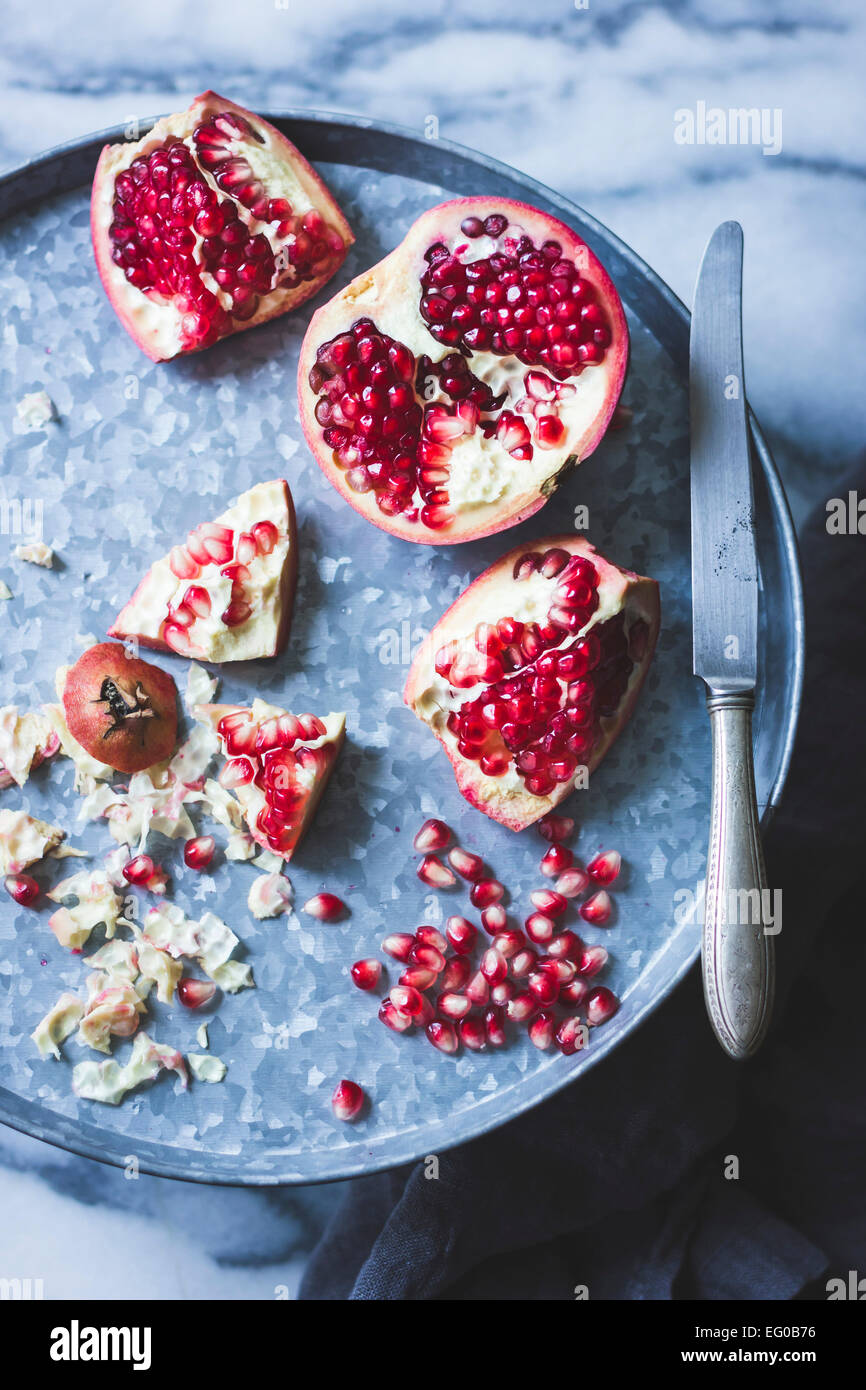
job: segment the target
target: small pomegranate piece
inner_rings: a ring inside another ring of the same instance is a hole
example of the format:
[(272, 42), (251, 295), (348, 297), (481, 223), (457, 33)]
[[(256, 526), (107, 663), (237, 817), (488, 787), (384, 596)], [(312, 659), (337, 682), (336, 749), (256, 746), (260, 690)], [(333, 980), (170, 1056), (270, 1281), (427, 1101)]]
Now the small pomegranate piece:
[(139, 854), (130, 860), (122, 869), (123, 877), (131, 884), (138, 886), (143, 886), (153, 877), (156, 867), (152, 858), (146, 854)]
[(414, 848), (420, 852), (425, 853), (439, 851), (447, 847), (451, 840), (452, 833), (449, 827), (439, 819), (431, 818), (424, 822), (414, 839)]
[(351, 967), (351, 977), (355, 985), (363, 991), (373, 990), (378, 984), (381, 976), (382, 968), (381, 962), (375, 958), (365, 958), (355, 962)]
[(6, 890), (19, 905), (26, 906), (31, 906), (38, 897), (40, 892), (39, 883), (30, 875), (20, 873), (6, 876), (4, 883)]
[(479, 1051), (485, 1048), (488, 1040), (486, 1028), (483, 1020), (478, 1017), (466, 1017), (459, 1024), (459, 1034), (461, 1042), (469, 1049)]
[(428, 1023), (425, 1030), (427, 1038), (440, 1051), (448, 1055), (456, 1054), (459, 1044), (457, 1032), (451, 1021), (435, 1019)]
[(607, 963), (609, 956), (607, 951), (602, 945), (586, 946), (576, 962), (578, 974), (586, 978), (591, 978), (601, 971)]
[(479, 856), (459, 847), (453, 847), (449, 853), (448, 858), (451, 865), (464, 879), (474, 882), (480, 878), (483, 873), (484, 867), (483, 861)]
[(606, 925), (610, 920), (612, 909), (612, 903), (610, 897), (606, 891), (602, 889), (593, 895), (578, 907), (579, 913), (586, 921), (594, 925), (601, 926)]
[(541, 872), (548, 877), (555, 877), (563, 871), (571, 867), (574, 859), (573, 853), (562, 845), (554, 844), (543, 857), (540, 864)]
[(457, 916), (452, 916), (447, 919), (446, 926), (446, 935), (456, 953), (465, 954), (471, 952), (477, 938), (477, 929), (473, 924), (463, 917)]
[(340, 898), (329, 892), (320, 892), (308, 900), (303, 906), (303, 911), (313, 917), (323, 921), (334, 921), (346, 913), (346, 906)]
[(621, 855), (616, 851), (606, 851), (595, 856), (587, 866), (587, 873), (597, 883), (606, 887), (613, 883), (619, 874), (621, 866)]
[(554, 1012), (546, 1009), (539, 1012), (535, 1018), (530, 1022), (528, 1030), (530, 1040), (538, 1050), (545, 1050), (551, 1046), (556, 1030), (556, 1018)]
[(188, 867), (197, 871), (203, 871), (209, 866), (213, 858), (215, 850), (215, 839), (211, 836), (199, 836), (185, 842), (184, 849), (184, 861)]
[(331, 1098), (331, 1104), (333, 1112), (336, 1118), (345, 1122), (354, 1121), (360, 1113), (364, 1103), (365, 1096), (361, 1087), (351, 1080), (343, 1079), (338, 1082)]
[(404, 963), (408, 962), (411, 953), (415, 945), (415, 936), (408, 933), (393, 933), (385, 937), (381, 944), (382, 948), (387, 954)]
[(529, 914), (524, 923), (527, 935), (535, 944), (544, 945), (552, 940), (556, 929), (556, 924), (554, 919), (540, 912)]
[(556, 1045), (564, 1055), (572, 1055), (586, 1045), (586, 1026), (576, 1017), (569, 1017), (562, 1021), (557, 1030), (555, 1036)]
[(588, 874), (578, 866), (573, 866), (560, 874), (555, 883), (555, 890), (565, 898), (571, 898), (576, 897), (583, 893), (589, 885), (590, 881)]
[(574, 829), (574, 818), (558, 815), (553, 812), (549, 812), (537, 822), (537, 827), (541, 835), (551, 843), (559, 843), (570, 837)]
[(421, 881), (430, 886), (439, 889), (447, 889), (455, 886), (457, 881), (450, 868), (433, 854), (427, 854), (418, 866), (417, 875)]
[(211, 981), (207, 981), (184, 975), (177, 983), (177, 995), (182, 1005), (190, 1009), (196, 1009), (207, 1003), (215, 995), (216, 985)]
[(504, 887), (498, 880), (490, 878), (482, 878), (474, 883), (470, 893), (470, 900), (475, 907), (485, 909), (500, 902), (504, 894)]
[(615, 994), (608, 988), (604, 986), (596, 986), (587, 996), (585, 1005), (587, 1023), (591, 1026), (597, 1026), (609, 1020), (617, 1010), (619, 1006), (619, 1001)]

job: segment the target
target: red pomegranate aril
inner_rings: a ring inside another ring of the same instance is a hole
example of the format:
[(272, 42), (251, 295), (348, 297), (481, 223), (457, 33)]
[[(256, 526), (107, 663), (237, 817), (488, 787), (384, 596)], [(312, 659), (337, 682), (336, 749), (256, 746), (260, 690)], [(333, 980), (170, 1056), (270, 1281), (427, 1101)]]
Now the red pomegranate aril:
[(408, 962), (411, 953), (416, 943), (414, 935), (407, 933), (392, 933), (385, 937), (381, 944), (383, 951), (394, 958), (403, 963)]
[(570, 1017), (563, 1020), (556, 1031), (555, 1038), (556, 1045), (564, 1055), (572, 1055), (576, 1052), (583, 1049), (587, 1042), (586, 1027), (577, 1017)]
[(486, 1004), (489, 998), (489, 982), (480, 969), (469, 980), (465, 988), (465, 994), (472, 1004), (478, 1006)]
[(486, 1047), (488, 1039), (484, 1021), (478, 1017), (467, 1017), (458, 1024), (460, 1039), (464, 1046), (474, 1051), (480, 1051)]
[(139, 854), (130, 860), (122, 869), (123, 876), (128, 882), (137, 886), (144, 886), (154, 874), (155, 866), (153, 859), (147, 854)]
[(344, 902), (334, 894), (327, 892), (320, 892), (309, 899), (303, 906), (303, 912), (319, 920), (330, 922), (336, 920), (344, 914), (346, 910)]
[(30, 875), (19, 873), (6, 876), (4, 882), (5, 889), (20, 906), (31, 906), (38, 897), (40, 892), (39, 883)]
[(590, 881), (587, 873), (577, 866), (573, 866), (560, 874), (554, 885), (556, 892), (568, 899), (576, 897), (585, 891)]
[(358, 1117), (363, 1107), (365, 1096), (361, 1087), (351, 1080), (343, 1079), (338, 1082), (331, 1098), (331, 1104), (333, 1112), (336, 1118), (344, 1122), (352, 1122)]
[(489, 983), (496, 983), (505, 979), (508, 971), (507, 961), (494, 946), (484, 952), (481, 961), (481, 972)]
[(538, 1001), (532, 992), (528, 990), (514, 995), (506, 1006), (507, 1016), (515, 1022), (524, 1022), (532, 1018), (538, 1011)]
[(594, 925), (601, 926), (608, 924), (611, 916), (612, 904), (610, 897), (606, 891), (602, 889), (593, 895), (578, 907), (579, 913), (586, 921)]
[(177, 983), (177, 995), (180, 1002), (185, 1008), (194, 1009), (201, 1007), (214, 997), (216, 986), (214, 982), (201, 980), (188, 976), (183, 976)]
[(470, 893), (470, 900), (476, 908), (486, 909), (495, 904), (499, 903), (504, 895), (504, 887), (499, 881), (491, 878), (481, 878), (474, 883)]
[(529, 976), (527, 982), (529, 989), (541, 1005), (549, 1005), (555, 1003), (559, 995), (560, 987), (558, 980), (549, 973), (539, 969), (532, 972)]
[(609, 956), (607, 951), (603, 946), (593, 945), (585, 948), (576, 962), (579, 975), (587, 978), (591, 978), (602, 970), (607, 963)]
[(502, 1047), (506, 1045), (505, 1014), (502, 1006), (492, 1005), (484, 1013), (484, 1024), (487, 1043), (493, 1047)]
[(465, 955), (448, 960), (440, 978), (439, 983), (442, 992), (462, 992), (472, 973), (471, 963)]
[(382, 967), (381, 962), (375, 958), (365, 958), (355, 962), (351, 967), (351, 977), (355, 985), (362, 991), (369, 991), (375, 989), (381, 977)]
[(437, 1002), (437, 1008), (440, 1014), (451, 1020), (458, 1021), (466, 1016), (471, 1008), (471, 1002), (465, 994), (451, 991), (446, 991), (439, 995)]
[(483, 872), (484, 866), (482, 859), (477, 855), (458, 847), (453, 847), (447, 856), (453, 869), (465, 879), (473, 882), (479, 879)]
[(534, 912), (527, 917), (524, 924), (527, 935), (534, 943), (544, 945), (553, 939), (556, 928), (554, 919), (540, 912)]
[(567, 909), (567, 899), (555, 890), (541, 889), (532, 892), (530, 896), (533, 904), (539, 911), (548, 916), (559, 916)]
[(218, 779), (221, 785), (228, 789), (241, 785), (248, 785), (253, 779), (255, 775), (255, 768), (249, 758), (242, 756), (227, 761), (221, 771)]
[(432, 947), (444, 955), (448, 947), (448, 940), (435, 928), (426, 924), (422, 924), (417, 929), (415, 934), (416, 940), (419, 945)]
[(553, 938), (548, 945), (547, 950), (548, 955), (555, 959), (567, 959), (571, 961), (577, 961), (584, 949), (584, 944), (574, 932), (566, 930)]
[(442, 820), (431, 818), (424, 822), (414, 839), (414, 848), (421, 852), (437, 851), (446, 848), (452, 837), (452, 833), (450, 829)]
[(383, 1000), (378, 1011), (378, 1019), (393, 1031), (402, 1033), (408, 1030), (412, 1025), (413, 1021), (411, 1015), (403, 1012), (397, 1008), (390, 999)]
[(465, 954), (471, 951), (477, 938), (477, 928), (465, 918), (458, 916), (452, 916), (447, 919), (446, 926), (446, 935), (454, 950), (460, 954)]
[(410, 965), (400, 976), (400, 984), (421, 991), (427, 990), (436, 982), (439, 972), (431, 968), (418, 965)]
[(188, 867), (200, 872), (206, 869), (210, 864), (213, 858), (215, 850), (215, 841), (213, 836), (199, 836), (185, 842), (184, 849), (184, 861)]
[(445, 889), (454, 887), (457, 881), (452, 871), (433, 854), (427, 854), (418, 866), (417, 875), (421, 881), (430, 886), (439, 889)]
[(490, 990), (490, 1002), (504, 1007), (514, 995), (516, 991), (515, 986), (512, 981), (507, 979), (491, 985)]
[(444, 954), (433, 946), (428, 946), (419, 943), (414, 946), (410, 956), (410, 960), (414, 965), (438, 975), (444, 969), (446, 962)]
[(552, 1010), (544, 1009), (533, 1018), (528, 1027), (528, 1035), (533, 1045), (540, 1050), (545, 1050), (550, 1047), (553, 1041), (556, 1029), (556, 1017)]
[(591, 1026), (596, 1026), (605, 1022), (612, 1017), (619, 1007), (619, 1000), (613, 992), (605, 986), (596, 986), (589, 994), (586, 999), (585, 1007), (587, 1023)]
[(573, 833), (574, 825), (574, 819), (558, 815), (552, 812), (548, 812), (537, 823), (538, 832), (547, 840), (552, 843), (559, 843), (567, 838)]
[(389, 998), (393, 1005), (401, 1012), (414, 1017), (421, 1011), (422, 1005), (420, 991), (410, 984), (398, 984), (390, 990)]
[(582, 1004), (589, 993), (590, 987), (589, 982), (577, 975), (573, 980), (562, 985), (560, 992), (560, 1004), (565, 1005), (576, 1007)]
[(494, 949), (498, 951), (507, 961), (526, 945), (526, 938), (521, 931), (515, 929), (498, 934), (494, 939), (492, 944)]
[(587, 866), (587, 873), (594, 881), (604, 886), (608, 886), (615, 881), (619, 874), (621, 866), (621, 855), (616, 851), (606, 851), (595, 856)]
[(532, 948), (524, 947), (513, 956), (510, 961), (510, 970), (513, 978), (522, 978), (528, 975), (535, 967), (538, 958), (536, 953)]
[(554, 844), (542, 859), (540, 867), (543, 874), (548, 877), (554, 877), (571, 867), (573, 863), (573, 853), (563, 846)]
[(435, 1019), (428, 1023), (425, 1030), (428, 1040), (439, 1050), (447, 1055), (453, 1055), (458, 1050), (459, 1042), (457, 1032), (451, 1021)]

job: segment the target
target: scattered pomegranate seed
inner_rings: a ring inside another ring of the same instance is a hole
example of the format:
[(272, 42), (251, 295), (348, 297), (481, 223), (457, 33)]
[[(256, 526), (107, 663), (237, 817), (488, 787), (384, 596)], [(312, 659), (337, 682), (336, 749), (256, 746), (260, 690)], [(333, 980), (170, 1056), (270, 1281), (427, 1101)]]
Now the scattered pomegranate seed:
[(416, 944), (414, 935), (407, 933), (393, 933), (385, 937), (381, 944), (383, 952), (404, 963), (408, 962), (411, 952)]
[(591, 1026), (596, 1026), (605, 1022), (612, 1017), (619, 1007), (619, 1000), (611, 990), (604, 986), (598, 986), (591, 991), (586, 1000), (586, 1015), (587, 1023)]
[(184, 976), (177, 983), (177, 994), (181, 1004), (190, 1009), (200, 1008), (214, 996), (217, 986), (211, 981), (200, 980), (193, 977)]
[(579, 906), (579, 914), (589, 923), (600, 926), (605, 925), (609, 922), (611, 916), (612, 904), (610, 897), (606, 891), (602, 889), (596, 893)]
[(540, 866), (542, 874), (549, 877), (554, 877), (572, 866), (574, 857), (572, 851), (559, 844), (553, 844), (542, 859)]
[(465, 995), (454, 992), (444, 992), (438, 997), (437, 1004), (439, 1012), (447, 1018), (456, 1021), (460, 1020), (470, 1012), (471, 1002)]
[(573, 961), (578, 960), (584, 949), (584, 944), (574, 932), (566, 930), (553, 938), (548, 945), (547, 949), (549, 957), (558, 958), (567, 958)]
[(149, 855), (139, 854), (130, 860), (122, 869), (123, 876), (129, 883), (139, 886), (144, 885), (153, 876), (155, 869), (154, 861)]
[(457, 1051), (459, 1044), (457, 1033), (451, 1022), (433, 1019), (426, 1027), (426, 1035), (430, 1042), (439, 1050), (446, 1054), (453, 1054)]
[(410, 954), (410, 962), (414, 965), (436, 974), (441, 973), (445, 966), (445, 956), (436, 947), (421, 945), (416, 943)]
[(551, 1046), (556, 1029), (556, 1018), (552, 1010), (541, 1010), (531, 1022), (528, 1029), (529, 1037), (534, 1046), (540, 1050), (545, 1050)]
[(417, 989), (411, 985), (399, 984), (391, 988), (389, 997), (394, 1006), (401, 1012), (414, 1017), (421, 1011), (422, 1005), (421, 995)]
[(491, 878), (483, 878), (474, 883), (470, 893), (470, 900), (475, 907), (484, 909), (491, 905), (499, 903), (504, 895), (504, 887), (499, 881)]
[(450, 842), (452, 835), (450, 828), (441, 820), (433, 818), (426, 820), (414, 838), (414, 848), (423, 853), (445, 849)]
[(421, 1007), (414, 1019), (415, 1024), (419, 1027), (426, 1027), (428, 1023), (434, 1019), (436, 1011), (434, 1005), (426, 994), (421, 994)]
[(331, 1098), (331, 1105), (335, 1117), (341, 1121), (350, 1122), (357, 1118), (364, 1104), (365, 1096), (362, 1088), (353, 1081), (343, 1079), (338, 1082)]
[(578, 1006), (583, 1003), (589, 992), (590, 987), (586, 980), (577, 975), (572, 981), (563, 985), (560, 991), (560, 1001), (563, 1005)]
[(505, 929), (507, 925), (507, 915), (505, 910), (499, 903), (495, 903), (483, 910), (481, 916), (482, 925), (489, 934), (496, 935)]
[(577, 1017), (569, 1017), (562, 1021), (555, 1034), (555, 1040), (556, 1044), (564, 1055), (572, 1055), (586, 1045), (586, 1027)]
[(448, 854), (448, 858), (451, 865), (464, 879), (474, 882), (480, 878), (484, 869), (483, 861), (480, 856), (455, 846)]
[(490, 989), (490, 999), (493, 1004), (503, 1006), (507, 1004), (516, 992), (515, 987), (512, 982), (507, 979), (492, 985)]
[(587, 872), (594, 881), (604, 886), (608, 886), (615, 881), (619, 874), (621, 866), (621, 854), (616, 851), (607, 851), (596, 855), (587, 866)]
[(491, 947), (483, 954), (481, 962), (481, 972), (489, 983), (496, 983), (505, 979), (508, 971), (507, 961), (495, 947)]
[(400, 976), (400, 985), (409, 986), (419, 991), (427, 990), (437, 981), (438, 972), (430, 968), (419, 966), (409, 966)]
[(504, 1020), (504, 1009), (493, 1004), (484, 1014), (484, 1022), (487, 1042), (493, 1047), (501, 1047), (505, 1045), (506, 1039)]
[(358, 988), (364, 991), (369, 991), (375, 988), (378, 984), (381, 976), (382, 968), (381, 962), (375, 958), (365, 958), (355, 962), (351, 967), (351, 976), (354, 983)]
[(457, 916), (452, 916), (447, 919), (446, 926), (446, 935), (454, 950), (460, 954), (465, 954), (471, 951), (477, 938), (477, 929), (473, 924), (463, 917)]
[(40, 893), (39, 883), (32, 876), (25, 874), (15, 874), (6, 876), (4, 883), (6, 890), (19, 905), (26, 906), (31, 906)]
[(559, 982), (549, 974), (539, 969), (530, 974), (527, 982), (530, 990), (540, 1004), (547, 1005), (556, 1002), (560, 992)]
[(537, 952), (527, 947), (517, 952), (510, 962), (511, 975), (515, 978), (521, 978), (528, 975), (534, 969), (537, 959)]
[(543, 945), (551, 941), (556, 929), (556, 924), (552, 918), (540, 912), (534, 912), (527, 917), (524, 924), (527, 934), (531, 940), (537, 944)]
[(533, 904), (541, 912), (549, 916), (559, 916), (567, 909), (567, 899), (557, 891), (546, 889), (532, 891), (530, 896)]
[(328, 892), (321, 892), (308, 900), (303, 906), (303, 911), (314, 918), (325, 921), (334, 921), (345, 913), (346, 907), (342, 900)]
[(576, 897), (583, 893), (589, 885), (590, 881), (588, 874), (578, 866), (573, 866), (560, 874), (555, 883), (555, 891), (567, 898)]
[(215, 848), (215, 839), (211, 836), (199, 836), (185, 842), (184, 849), (184, 861), (188, 867), (197, 871), (202, 871), (208, 867), (213, 859)]
[(470, 1000), (473, 1005), (483, 1005), (487, 1003), (489, 998), (489, 984), (484, 974), (479, 970), (472, 977), (466, 985), (465, 990), (466, 997)]
[(602, 946), (594, 945), (585, 947), (580, 957), (576, 962), (578, 973), (586, 978), (590, 978), (597, 974), (606, 965), (609, 958), (608, 951)]
[(382, 1001), (378, 1013), (379, 1020), (395, 1032), (404, 1032), (412, 1026), (412, 1017), (396, 1008), (390, 998)]
[(448, 961), (440, 980), (440, 986), (443, 992), (459, 992), (466, 986), (472, 972), (469, 959), (465, 956), (459, 956)]
[(523, 1022), (534, 1016), (538, 1008), (538, 1001), (530, 991), (515, 994), (507, 1004), (506, 1009), (508, 1017), (517, 1022)]
[(448, 947), (448, 943), (445, 937), (435, 928), (429, 925), (423, 924), (417, 928), (415, 935), (416, 940), (419, 944), (432, 947), (444, 955)]
[(487, 1033), (483, 1019), (476, 1017), (466, 1017), (459, 1023), (459, 1033), (460, 1039), (467, 1048), (477, 1051), (485, 1048), (487, 1043)]
[(536, 823), (539, 833), (547, 840), (552, 843), (558, 843), (566, 839), (572, 834), (574, 827), (574, 819), (558, 815), (553, 812), (549, 812)]
[(515, 929), (498, 934), (494, 939), (492, 945), (507, 961), (526, 945), (526, 938), (521, 931)]
[(433, 854), (428, 854), (417, 867), (417, 874), (420, 880), (429, 886), (441, 889), (445, 889), (455, 886), (457, 880), (452, 871)]

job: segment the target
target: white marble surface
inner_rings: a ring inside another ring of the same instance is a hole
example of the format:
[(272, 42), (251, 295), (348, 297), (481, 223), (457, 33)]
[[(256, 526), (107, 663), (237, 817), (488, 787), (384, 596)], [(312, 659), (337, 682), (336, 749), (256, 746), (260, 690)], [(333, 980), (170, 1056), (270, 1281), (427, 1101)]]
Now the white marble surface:
[[(593, 0), (582, 10), (569, 0), (497, 0), (359, 3), (351, 0), (191, 4), (189, 0), (154, 0), (141, 12), (84, 0), (17, 8), (6, 18), (0, 59), (0, 167), (9, 167), (50, 146), (105, 126), (181, 106), (208, 85), (260, 110), (301, 107), (365, 114), (420, 130), (435, 115), (440, 134), (505, 160), (576, 199), (633, 246), (688, 303), (704, 241), (717, 221), (737, 217), (746, 235), (745, 308), (746, 364), (750, 399), (770, 438), (797, 517), (833, 494), (863, 446), (866, 398), (856, 379), (866, 351), (863, 313), (864, 166), (862, 146), (866, 12), (857, 0), (727, 0), (689, 0), (663, 5)], [(304, 1255), (337, 1195), (336, 1189), (260, 1193), (206, 1189), (146, 1178), (137, 1180), (0, 1130), (0, 1275), (44, 1279), (46, 1296), (273, 1297), (277, 1285), (295, 1289)], [(781, 109), (783, 149), (773, 157), (750, 145), (680, 145), (674, 141), (675, 111), (707, 106)]]

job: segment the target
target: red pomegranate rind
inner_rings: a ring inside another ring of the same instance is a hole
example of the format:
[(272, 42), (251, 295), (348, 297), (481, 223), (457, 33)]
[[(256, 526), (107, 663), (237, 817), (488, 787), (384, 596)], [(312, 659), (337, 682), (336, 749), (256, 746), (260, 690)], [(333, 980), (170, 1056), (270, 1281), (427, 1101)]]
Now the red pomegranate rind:
[(345, 218), (323, 181), (290, 141), (265, 120), (213, 92), (205, 92), (186, 111), (163, 118), (140, 141), (104, 147), (96, 169), (91, 200), (91, 231), (98, 270), (107, 295), (125, 328), (147, 356), (156, 361), (204, 348), (224, 337), (294, 309), (319, 290), (337, 271), (354, 239)]
[(455, 200), (425, 212), (390, 256), (357, 278), (314, 315), (302, 347), (299, 369), (299, 400), (303, 429), (321, 469), (352, 506), (374, 524), (405, 539), (423, 543), (451, 544), (491, 534), (521, 522), (541, 508), (569, 470), (597, 446), (617, 405), (627, 367), (628, 333), (621, 303), (610, 277), (583, 241), (563, 223), (523, 203), (486, 197)]
[[(194, 716), (217, 730), (227, 762), (220, 777), (239, 801), (250, 832), (259, 844), (290, 861), (313, 819), (345, 737), (345, 714), (335, 712), (321, 718), (309, 715), (297, 716), (257, 699), (251, 707), (216, 704), (196, 706)], [(235, 765), (241, 768), (240, 778), (231, 775)]]
[(135, 640), (141, 645), (213, 663), (272, 657), (282, 649), (288, 639), (298, 570), (296, 520), (292, 497), (287, 482), (281, 479), (253, 486), (215, 520), (201, 523), (185, 540), (155, 562), (109, 630), (109, 636)]
[(629, 718), (652, 658), (661, 620), (657, 582), (622, 569), (603, 558), (586, 539), (571, 534), (522, 544), (485, 572), (450, 607), (415, 658), (404, 691), (404, 702), (433, 730), (451, 761), (460, 791), (477, 809), (517, 831), (538, 820), (570, 794), (582, 766), (594, 772)]
[(172, 756), (177, 740), (177, 691), (173, 678), (158, 667), (130, 655), (119, 643), (101, 643), (87, 650), (67, 673), (62, 697), (65, 717), (71, 735), (91, 756), (121, 772), (132, 773), (143, 770)]

